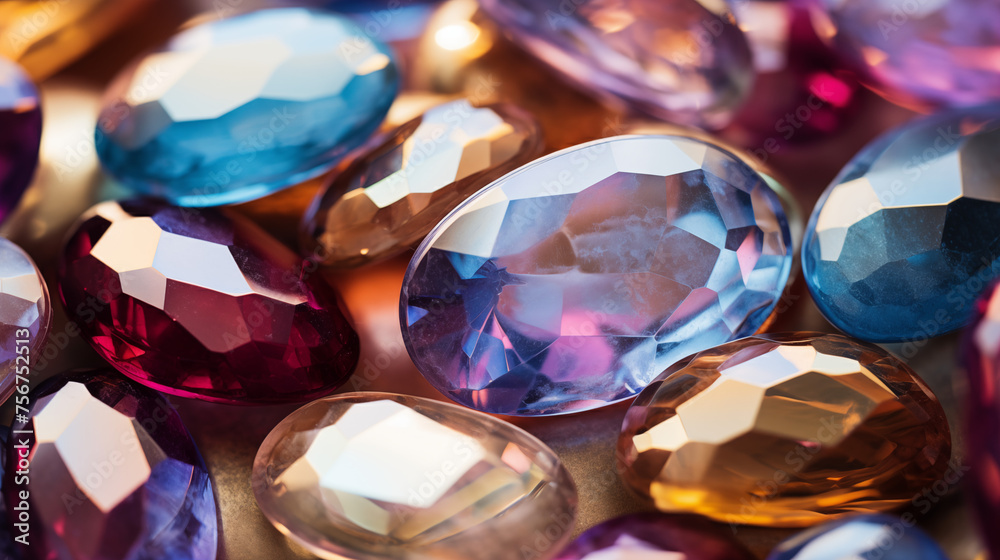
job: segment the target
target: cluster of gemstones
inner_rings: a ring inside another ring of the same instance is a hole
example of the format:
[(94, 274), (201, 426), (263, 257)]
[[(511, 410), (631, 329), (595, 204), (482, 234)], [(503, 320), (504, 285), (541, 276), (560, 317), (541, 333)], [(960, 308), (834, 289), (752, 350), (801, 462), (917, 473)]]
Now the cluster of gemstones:
[[(236, 508), (218, 488), (237, 477), (255, 515), (287, 537), (288, 554), (340, 560), (754, 560), (947, 560), (944, 551), (920, 528), (922, 517), (960, 485), (968, 486), (987, 552), (1000, 559), (1000, 539), (991, 524), (1000, 513), (1000, 8), (993, 0), (888, 4), (858, 0), (707, 2), (696, 0), (457, 0), (395, 3), (326, 2), (324, 7), (230, 6), (193, 21), (119, 70), (94, 108), (93, 152), (102, 183), (54, 253), (7, 239), (50, 240), (57, 223), (29, 217), (52, 175), (43, 169), (49, 130), (46, 80), (153, 1), (86, 0), (62, 5), (15, 1), (0, 7), (0, 29), (17, 48), (0, 45), (0, 383), (0, 401), (13, 419), (0, 438), (0, 555), (6, 560), (211, 560), (234, 557), (225, 511)], [(770, 157), (846, 130), (865, 99), (864, 86), (898, 105), (931, 113), (887, 129), (848, 160), (802, 222), (798, 202), (813, 200), (775, 172)], [(618, 517), (585, 511), (593, 481), (581, 479), (563, 453), (595, 448), (550, 437), (558, 415), (588, 425), (614, 423), (605, 470), (632, 505)], [(235, 431), (245, 409), (266, 419), (278, 411), (244, 476), (234, 477), (201, 439), (218, 446), (230, 437), (181, 420), (211, 418)], [(961, 338), (961, 413), (935, 394), (914, 357), (930, 344)], [(401, 261), (388, 330), (351, 311), (351, 291), (383, 291), (371, 271)], [(388, 347), (380, 337), (400, 338), (396, 353), (422, 388), (379, 393)], [(782, 329), (790, 305), (814, 311), (841, 333)], [(573, 111), (629, 118), (598, 131), (567, 134)], [(753, 551), (739, 531), (748, 526), (800, 529)], [(91, 346), (90, 359), (64, 365), (61, 351), (77, 337)], [(518, 96), (494, 81), (494, 69), (508, 82), (552, 89)], [(56, 166), (58, 178), (85, 164), (72, 150)], [(293, 217), (292, 225), (265, 218), (275, 213)]]

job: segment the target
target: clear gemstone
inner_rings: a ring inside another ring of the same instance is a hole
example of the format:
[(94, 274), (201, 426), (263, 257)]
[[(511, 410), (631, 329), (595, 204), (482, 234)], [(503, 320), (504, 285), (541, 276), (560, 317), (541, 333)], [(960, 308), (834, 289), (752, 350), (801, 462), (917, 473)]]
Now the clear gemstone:
[(540, 131), (531, 116), (508, 104), (476, 108), (463, 99), (434, 107), (419, 117), (403, 125), (336, 176), (317, 197), (305, 218), (303, 246), (323, 263), (336, 266), (354, 266), (393, 256), (418, 243), (445, 215), (466, 198), (493, 180), (540, 155), (542, 147)]
[(42, 130), (42, 117), (38, 92), (23, 70), (15, 64), (0, 57), (0, 222), (4, 221), (18, 203), (31, 181), (37, 164)]
[(770, 315), (787, 281), (792, 260), (789, 227), (777, 196), (758, 174), (734, 156), (699, 140), (662, 136), (616, 137), (574, 147), (522, 167), (478, 192), (438, 225), (417, 251), (404, 278), (401, 300), (401, 321), (407, 348), (416, 366), (433, 385), (456, 402), (491, 413), (526, 415), (564, 413), (597, 407), (635, 395), (669, 365), (690, 353), (755, 332)]
[(911, 560), (949, 560), (938, 545), (918, 527), (911, 522), (907, 523), (898, 518), (877, 514), (863, 514), (827, 523), (800, 533), (782, 542), (772, 551), (766, 560), (812, 560), (849, 559)]
[(788, 333), (750, 337), (701, 352), (670, 368), (637, 397), (627, 413), (617, 447), (624, 480), (628, 486), (662, 510), (698, 513), (729, 523), (793, 527), (810, 525), (861, 510), (888, 510), (901, 506), (942, 478), (950, 467), (951, 435), (945, 414), (937, 399), (909, 367), (880, 348), (840, 336), (811, 333)]
[(868, 145), (845, 166), (815, 207), (806, 232), (802, 252), (803, 274), (818, 308), (831, 323), (848, 334), (870, 341), (901, 341), (930, 338), (965, 325), (975, 297), (1000, 267), (1000, 191), (996, 188), (1000, 170), (1000, 110), (992, 109), (941, 114), (915, 121), (890, 132)]
[(398, 78), (390, 50), (340, 15), (314, 10), (287, 8), (254, 12), (191, 27), (179, 33), (161, 49), (134, 62), (111, 84), (97, 125), (97, 149), (102, 162), (110, 173), (137, 191), (162, 197), (180, 205), (204, 206), (247, 201), (303, 181), (331, 167), (350, 150), (360, 145), (380, 125), (396, 93)]
[[(217, 519), (211, 481), (202, 458), (176, 411), (164, 398), (113, 373), (74, 372), (50, 380), (33, 390), (28, 421), (13, 424), (15, 442), (27, 441), (30, 464), (27, 483), (15, 478), (19, 451), (13, 439), (7, 450), (7, 477), (4, 482), (5, 497), (9, 511), (22, 502), (19, 492), (28, 491), (29, 545), (17, 547), (25, 557), (41, 560), (131, 560), (169, 558), (173, 560), (215, 560), (217, 545)], [(15, 535), (24, 534), (15, 527)]]
[[(551, 450), (527, 433), (507, 423), (473, 411), (422, 398), (378, 393), (354, 393), (327, 398), (308, 404), (279, 423), (262, 444), (254, 463), (253, 488), (262, 512), (283, 532), (322, 558), (434, 560), (519, 560), (523, 558), (551, 558), (571, 536), (576, 506), (576, 491), (571, 477)], [(538, 547), (538, 534), (544, 535), (544, 546)]]
[(6, 401), (15, 390), (15, 376), (18, 366), (26, 366), (25, 357), (18, 363), (18, 356), (25, 356), (23, 348), (27, 350), (26, 359), (37, 358), (52, 320), (52, 309), (48, 289), (40, 272), (30, 257), (14, 243), (4, 238), (0, 238), (0, 403)]

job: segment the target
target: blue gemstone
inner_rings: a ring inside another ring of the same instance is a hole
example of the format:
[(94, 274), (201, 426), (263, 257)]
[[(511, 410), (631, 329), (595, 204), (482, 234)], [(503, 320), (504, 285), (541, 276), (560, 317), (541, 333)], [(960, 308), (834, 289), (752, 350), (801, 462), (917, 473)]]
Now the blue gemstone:
[(417, 250), (404, 279), (400, 308), (403, 336), (414, 364), (433, 385), (458, 403), (487, 412), (517, 415), (560, 414), (593, 408), (634, 396), (664, 369), (689, 354), (755, 332), (770, 315), (788, 279), (792, 259), (789, 226), (778, 197), (758, 174), (733, 155), (698, 140), (663, 136), (616, 137), (577, 146), (523, 166), (474, 194), (440, 223)]
[(1000, 107), (939, 115), (914, 121), (877, 139), (849, 162), (818, 202), (810, 220), (802, 248), (804, 276), (818, 308), (834, 326), (855, 337), (878, 342), (921, 340), (955, 330), (965, 324), (976, 296), (1000, 269)]
[(207, 206), (252, 200), (310, 178), (330, 168), (349, 151), (362, 143), (379, 126), (397, 92), (398, 75), (390, 50), (343, 16), (316, 10), (285, 8), (259, 11), (198, 25), (180, 32), (159, 50), (138, 60), (116, 78), (107, 92), (97, 127), (97, 151), (108, 172), (138, 192), (163, 197), (178, 205)]
[(903, 519), (880, 514), (867, 514), (849, 517), (821, 525), (798, 534), (782, 542), (772, 551), (766, 560), (848, 560), (857, 559), (900, 560), (949, 560), (936, 543), (910, 521), (905, 523)]

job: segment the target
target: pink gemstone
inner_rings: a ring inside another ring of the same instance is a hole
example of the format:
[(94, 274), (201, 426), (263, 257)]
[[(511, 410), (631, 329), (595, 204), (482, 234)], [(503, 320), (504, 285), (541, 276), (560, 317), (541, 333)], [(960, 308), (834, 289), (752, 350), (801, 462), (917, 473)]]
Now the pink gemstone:
[(69, 316), (76, 321), (97, 352), (123, 373), (149, 386), (179, 396), (233, 404), (303, 402), (327, 394), (345, 382), (359, 359), (359, 339), (342, 308), (338, 294), (318, 276), (299, 273), (301, 262), (294, 253), (247, 220), (221, 210), (174, 208), (158, 202), (125, 201), (101, 203), (86, 213), (64, 249), (59, 268), (59, 292)]
[(660, 558), (674, 560), (753, 560), (753, 555), (727, 532), (725, 526), (714, 524), (701, 516), (649, 513), (622, 516), (605, 522), (586, 531), (568, 546), (555, 560), (632, 560)]

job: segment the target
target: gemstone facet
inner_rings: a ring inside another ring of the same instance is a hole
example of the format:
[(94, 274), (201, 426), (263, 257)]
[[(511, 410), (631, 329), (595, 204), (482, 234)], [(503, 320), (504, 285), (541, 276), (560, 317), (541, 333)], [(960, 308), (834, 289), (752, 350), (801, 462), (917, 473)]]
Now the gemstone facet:
[[(352, 393), (314, 401), (288, 416), (265, 439), (254, 462), (253, 487), (260, 509), (281, 531), (323, 558), (430, 560), (434, 559), (507, 560), (551, 558), (571, 536), (575, 516), (576, 494), (574, 483), (556, 455), (533, 436), (507, 423), (479, 413), (429, 399), (380, 393)], [(546, 545), (539, 549), (536, 540), (538, 530), (546, 534)]]
[(184, 206), (207, 206), (251, 200), (305, 180), (329, 168), (372, 133), (384, 117), (397, 91), (397, 72), (388, 47), (373, 40), (348, 19), (331, 13), (295, 8), (257, 11), (184, 29), (158, 51), (141, 58), (116, 78), (107, 92), (97, 128), (97, 146), (100, 159), (110, 173), (136, 191), (159, 196)]
[(892, 2), (873, 2), (866, 0), (818, 0), (831, 27), (830, 32), (839, 50), (863, 72), (872, 86), (891, 99), (905, 104), (961, 106), (977, 105), (1000, 99), (1000, 67), (995, 63), (1000, 54), (1000, 5), (992, 0), (953, 0), (902, 5)]
[(460, 202), (490, 182), (537, 157), (542, 149), (541, 134), (532, 116), (508, 104), (476, 108), (463, 99), (435, 107), (402, 126), (335, 177), (316, 198), (304, 220), (303, 248), (325, 264), (339, 266), (354, 266), (396, 255), (418, 242)]
[(1000, 109), (982, 110), (937, 115), (906, 124), (869, 144), (846, 165), (818, 202), (808, 224), (802, 250), (803, 274), (817, 307), (833, 325), (852, 336), (871, 341), (884, 342), (924, 339), (957, 329), (966, 323), (975, 297), (1000, 267), (1000, 192), (996, 187), (1000, 171)]
[(795, 527), (810, 525), (862, 509), (887, 510), (909, 503), (913, 496), (942, 478), (949, 468), (951, 437), (945, 413), (936, 398), (908, 366), (877, 347), (836, 335), (790, 333), (749, 337), (698, 353), (670, 368), (639, 395), (627, 413), (618, 444), (622, 476), (628, 486), (662, 510), (699, 513), (729, 523)]
[(164, 398), (113, 373), (115, 372), (73, 372), (45, 382), (32, 392), (28, 422), (14, 422), (17, 441), (27, 440), (30, 475), (24, 479), (17, 477), (18, 451), (12, 444), (7, 450), (7, 470), (4, 488), (9, 511), (22, 502), (21, 491), (28, 491), (29, 546), (17, 545), (24, 557), (51, 560), (89, 559), (126, 560), (165, 558), (176, 560), (215, 560), (217, 545), (217, 519), (211, 481), (202, 458), (176, 411)]
[(778, 198), (759, 175), (734, 156), (699, 140), (662, 136), (629, 136), (602, 140), (564, 150), (523, 167), (488, 186), (462, 204), (429, 234), (414, 256), (404, 279), (401, 300), (401, 321), (405, 344), (416, 366), (433, 385), (456, 402), (491, 413), (519, 415), (555, 414), (589, 409), (634, 396), (669, 365), (691, 353), (755, 332), (770, 315), (787, 281), (792, 260), (789, 227)]
[(598, 95), (611, 94), (625, 100), (628, 105), (673, 122), (718, 128), (726, 124), (749, 90), (753, 79), (752, 56), (746, 40), (724, 3), (713, 3), (696, 0), (616, 0), (597, 2), (550, 0), (482, 0), (482, 7), (508, 31), (514, 34), (517, 42), (571, 80)]
[(898, 518), (880, 514), (856, 515), (821, 525), (799, 533), (781, 543), (772, 551), (766, 560), (818, 560), (841, 559), (921, 560), (949, 560), (936, 543), (911, 521), (907, 523)]
[(690, 515), (674, 515), (658, 513), (647, 513), (622, 516), (605, 522), (586, 531), (562, 551), (555, 560), (753, 560), (754, 556), (737, 540), (717, 525), (702, 517)]
[(325, 395), (344, 383), (359, 359), (359, 339), (341, 308), (338, 294), (320, 276), (299, 274), (300, 262), (296, 255), (246, 219), (220, 210), (178, 208), (151, 201), (102, 202), (86, 213), (64, 249), (59, 270), (60, 295), (67, 311), (99, 354), (122, 372), (140, 382), (170, 394), (232, 404), (299, 402)]
[(23, 376), (32, 362), (32, 356), (37, 357), (51, 324), (52, 310), (48, 289), (40, 272), (30, 257), (14, 243), (4, 238), (0, 238), (0, 403), (6, 401), (15, 389), (16, 373), (20, 367)]
[(0, 57), (0, 222), (4, 221), (18, 203), (31, 181), (37, 165), (42, 128), (42, 118), (38, 93), (35, 87), (25, 73), (14, 63)]

